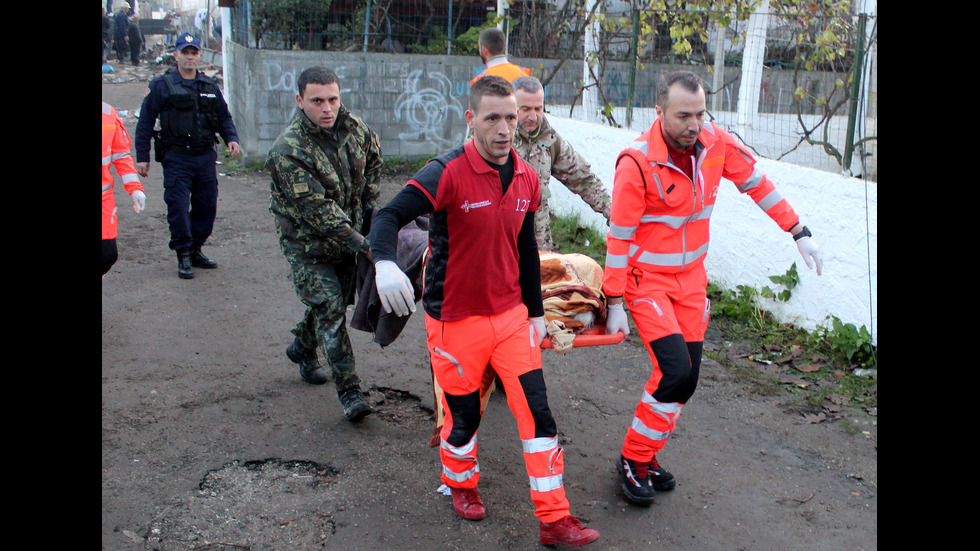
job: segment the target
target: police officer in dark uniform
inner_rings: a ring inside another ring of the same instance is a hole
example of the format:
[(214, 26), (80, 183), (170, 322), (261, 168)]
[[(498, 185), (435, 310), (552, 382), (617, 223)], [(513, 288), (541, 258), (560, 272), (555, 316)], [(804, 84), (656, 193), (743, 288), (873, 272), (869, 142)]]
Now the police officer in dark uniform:
[[(211, 234), (215, 220), (218, 191), (215, 145), (219, 134), (234, 157), (240, 153), (237, 131), (226, 103), (216, 82), (198, 70), (201, 56), (200, 40), (187, 32), (177, 38), (174, 54), (178, 67), (153, 80), (143, 101), (136, 133), (136, 165), (139, 175), (146, 177), (149, 169), (150, 142), (153, 137), (156, 160), (163, 165), (164, 183), (164, 199), (167, 205), (171, 239), (168, 246), (177, 253), (179, 278), (194, 278), (194, 268), (214, 269), (218, 264), (201, 253), (201, 247)], [(153, 130), (158, 118), (160, 123), (159, 130)]]

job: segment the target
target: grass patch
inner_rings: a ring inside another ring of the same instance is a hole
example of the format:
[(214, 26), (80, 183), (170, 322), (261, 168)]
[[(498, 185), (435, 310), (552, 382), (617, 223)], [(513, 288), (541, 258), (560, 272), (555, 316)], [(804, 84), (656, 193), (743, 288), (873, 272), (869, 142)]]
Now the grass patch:
[(776, 300), (768, 293), (763, 293), (749, 286), (739, 286), (734, 289), (722, 289), (712, 283), (707, 290), (713, 311), (710, 330), (725, 346), (707, 355), (727, 368), (736, 379), (750, 384), (758, 394), (770, 395), (782, 390), (795, 397), (797, 402), (808, 407), (821, 407), (833, 412), (846, 408), (859, 409), (876, 417), (877, 403), (877, 351), (866, 328), (857, 329), (851, 324), (844, 324), (834, 317), (828, 327), (821, 326), (814, 332), (779, 323), (764, 307), (767, 300)]
[(579, 217), (574, 215), (555, 215), (552, 220), (551, 228), (552, 238), (558, 252), (564, 254), (578, 253), (591, 257), (604, 267), (606, 251), (604, 236), (592, 226), (582, 223)]
[(247, 156), (243, 153), (235, 157), (230, 157), (230, 151), (224, 145), (218, 145), (218, 158), (223, 167), (222, 171), (228, 174), (249, 174), (265, 172), (265, 165), (266, 157)]
[(414, 173), (421, 169), (432, 157), (428, 156), (418, 157), (408, 159), (394, 156), (383, 158), (382, 173), (389, 175), (410, 172)]

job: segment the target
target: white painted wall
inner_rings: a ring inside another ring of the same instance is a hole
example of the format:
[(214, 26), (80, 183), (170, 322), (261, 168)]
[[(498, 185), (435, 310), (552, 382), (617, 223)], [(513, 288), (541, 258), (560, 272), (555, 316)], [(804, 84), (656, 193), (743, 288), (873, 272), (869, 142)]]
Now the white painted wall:
[[(710, 280), (726, 289), (742, 285), (777, 287), (767, 278), (784, 274), (795, 261), (802, 280), (787, 303), (766, 300), (765, 308), (773, 312), (779, 320), (812, 330), (818, 325), (830, 326), (829, 316), (836, 316), (845, 322), (868, 327), (877, 343), (877, 184), (767, 159), (759, 159), (759, 164), (813, 232), (824, 253), (823, 276), (807, 269), (793, 241), (746, 196), (740, 194), (733, 184), (722, 185), (712, 217), (712, 238), (706, 265)], [(611, 194), (615, 161), (620, 151), (641, 133), (551, 115), (547, 116), (555, 130), (592, 164), (594, 170)], [(603, 218), (594, 212), (579, 198), (553, 179), (551, 187), (553, 206), (558, 213), (579, 213), (582, 220), (605, 232), (609, 229)]]

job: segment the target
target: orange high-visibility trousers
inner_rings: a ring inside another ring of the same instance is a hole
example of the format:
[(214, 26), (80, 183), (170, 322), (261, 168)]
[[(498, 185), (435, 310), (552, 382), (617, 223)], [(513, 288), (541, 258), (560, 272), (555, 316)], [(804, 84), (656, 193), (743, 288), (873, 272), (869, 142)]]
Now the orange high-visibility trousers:
[(443, 408), (447, 412), (440, 436), (441, 481), (448, 486), (459, 488), (476, 488), (480, 476), (477, 434), (481, 416), (480, 389), (485, 369), (491, 363), (505, 388), (509, 407), (517, 421), (535, 514), (543, 522), (554, 522), (569, 514), (569, 506), (563, 486), (563, 451), (558, 442), (557, 429), (548, 405), (546, 389), (541, 368), (541, 352), (529, 321), (526, 306), (519, 305), (503, 313), (491, 316), (472, 316), (462, 320), (445, 322), (426, 316), (427, 340), (434, 375), (443, 392)]
[(710, 316), (710, 303), (706, 295), (707, 277), (702, 264), (693, 270), (677, 273), (661, 273), (633, 270), (628, 282), (624, 297), (641, 338), (650, 356), (652, 369), (624, 441), (622, 452), (625, 458), (641, 462), (649, 462), (664, 446), (675, 427), (684, 405), (694, 392), (698, 380), (703, 340)]

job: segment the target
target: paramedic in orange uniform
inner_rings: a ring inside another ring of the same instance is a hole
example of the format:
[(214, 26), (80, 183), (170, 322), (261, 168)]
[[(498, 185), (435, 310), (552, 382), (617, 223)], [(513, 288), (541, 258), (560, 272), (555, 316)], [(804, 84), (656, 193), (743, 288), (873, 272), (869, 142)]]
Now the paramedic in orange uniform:
[(386, 311), (405, 316), (415, 308), (411, 283), (395, 263), (397, 230), (420, 215), (430, 213), (429, 258), (425, 274), (423, 298), (431, 363), (437, 383), (444, 390), (443, 406), (447, 414), (440, 438), (441, 481), (451, 489), (454, 510), (465, 519), (481, 520), (487, 511), (476, 489), (480, 477), (477, 430), (480, 422), (480, 385), (488, 363), (493, 365), (505, 388), (509, 407), (516, 417), (536, 515), (540, 520), (539, 540), (546, 545), (585, 545), (599, 538), (598, 532), (583, 526), (570, 513), (563, 482), (563, 450), (558, 441), (556, 425), (550, 411), (542, 369), (540, 344), (545, 335), (538, 254), (534, 232), (534, 212), (540, 204), (540, 188), (537, 174), (511, 148), (517, 121), (517, 108), (512, 86), (502, 77), (487, 76), (471, 86), (466, 120), (475, 137), (460, 147), (430, 161), (372, 221), (371, 251), (375, 263), (378, 294)]
[(628, 309), (651, 358), (652, 370), (626, 434), (618, 464), (623, 489), (629, 501), (646, 506), (654, 501), (654, 492), (674, 489), (675, 477), (661, 467), (656, 457), (673, 431), (683, 406), (692, 395), (697, 384), (704, 336), (711, 310), (706, 294), (707, 278), (703, 262), (709, 245), (709, 222), (722, 176), (735, 183), (740, 192), (747, 194), (782, 230), (791, 233), (808, 267), (822, 271), (822, 255), (809, 230), (771, 182), (755, 165), (756, 161), (743, 145), (714, 123), (705, 123), (706, 105), (704, 85), (695, 73), (679, 71), (663, 75), (657, 89), (657, 119), (651, 128), (620, 154), (616, 165), (603, 289), (608, 298), (607, 333), (629, 333), (624, 304)]
[(122, 121), (113, 107), (102, 101), (102, 267), (104, 276), (118, 258), (116, 240), (118, 233), (118, 212), (114, 196), (114, 178), (109, 168), (114, 167), (126, 190), (132, 198), (135, 212), (140, 213), (145, 206), (145, 193), (136, 170), (134, 161), (130, 153), (131, 141)]

